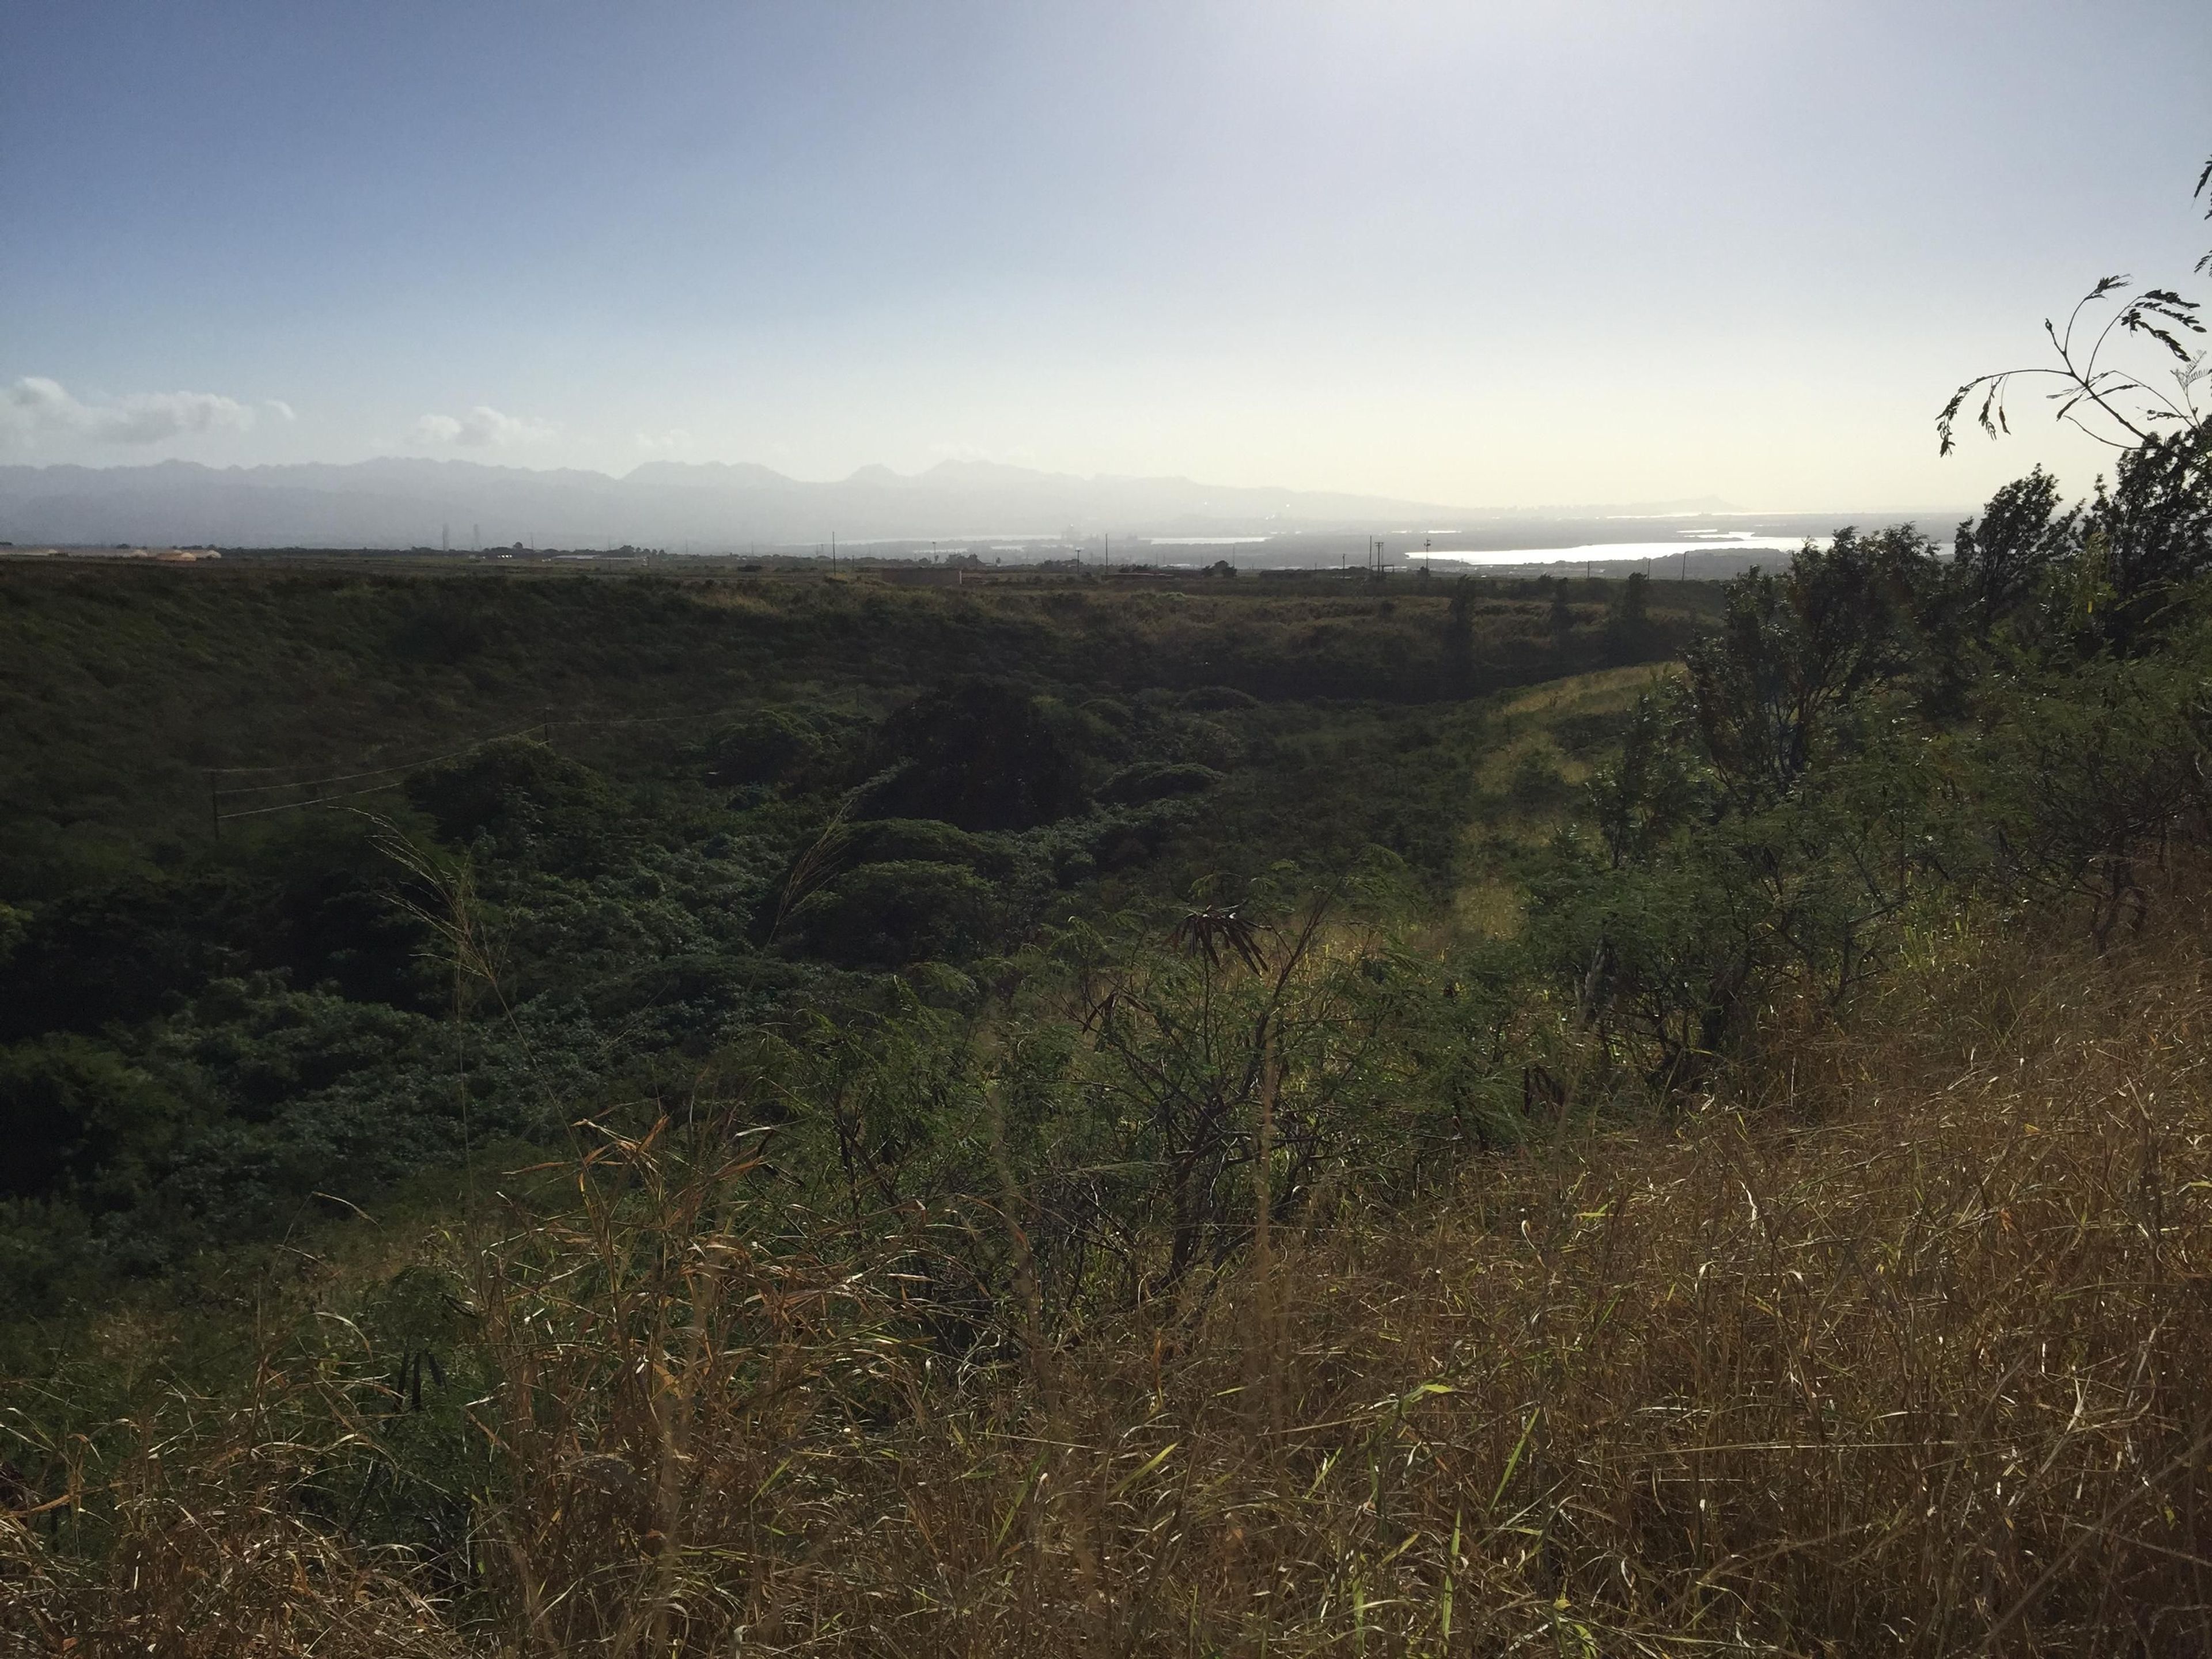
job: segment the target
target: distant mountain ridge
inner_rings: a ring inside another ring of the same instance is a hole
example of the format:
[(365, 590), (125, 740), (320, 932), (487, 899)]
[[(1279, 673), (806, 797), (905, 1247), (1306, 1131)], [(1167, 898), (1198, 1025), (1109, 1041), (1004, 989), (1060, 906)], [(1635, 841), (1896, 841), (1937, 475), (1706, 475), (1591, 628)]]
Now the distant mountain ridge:
[[(645, 545), (711, 551), (842, 542), (1113, 535), (1227, 536), (1346, 530), (1421, 533), (1509, 517), (1551, 516), (1542, 509), (1477, 509), (1334, 491), (1208, 484), (1179, 477), (1078, 477), (986, 462), (948, 460), (914, 476), (872, 465), (840, 481), (800, 481), (754, 463), (646, 462), (623, 477), (577, 469), (537, 471), (459, 460), (388, 457), (356, 463), (216, 468), (173, 460), (139, 467), (0, 466), (0, 539), (18, 544), (161, 543), (230, 546), (482, 546)], [(1727, 502), (1707, 500), (1553, 510), (1578, 516), (1730, 512)]]

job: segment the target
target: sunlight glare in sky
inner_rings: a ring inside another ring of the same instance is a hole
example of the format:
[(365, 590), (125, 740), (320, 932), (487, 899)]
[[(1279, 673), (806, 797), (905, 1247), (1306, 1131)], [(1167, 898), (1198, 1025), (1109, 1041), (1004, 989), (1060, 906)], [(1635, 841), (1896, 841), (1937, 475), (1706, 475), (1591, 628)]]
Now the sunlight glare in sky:
[(743, 5), (84, 3), (12, 9), (0, 55), (1, 462), (349, 461), (391, 453), (623, 472), (643, 460), (757, 462), (805, 478), (975, 457), (1051, 470), (1373, 492), (1469, 507), (1720, 498), (1757, 509), (1964, 504), (2041, 459), (2081, 491), (2101, 460), (2023, 404), (2014, 441), (1937, 460), (1931, 417), (1960, 380), (2036, 354), (2039, 324), (2108, 270), (2181, 283), (2208, 237), (2188, 190), (2211, 144), (2212, 5), (2185, 3), (1505, 4)]

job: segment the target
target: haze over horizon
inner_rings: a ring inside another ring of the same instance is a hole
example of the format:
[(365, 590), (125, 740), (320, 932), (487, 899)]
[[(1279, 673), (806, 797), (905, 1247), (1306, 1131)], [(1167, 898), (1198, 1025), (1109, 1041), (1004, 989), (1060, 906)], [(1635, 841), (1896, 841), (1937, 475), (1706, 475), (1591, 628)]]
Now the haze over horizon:
[[(616, 483), (666, 483), (739, 488), (785, 485), (811, 489), (960, 484), (1158, 485), (1359, 503), (1364, 511), (1435, 511), (1486, 517), (1536, 517), (1613, 513), (1639, 516), (1711, 516), (1760, 513), (1713, 493), (1638, 501), (1512, 501), (1478, 505), (1330, 489), (1320, 483), (1291, 487), (1278, 481), (1232, 484), (1175, 473), (1079, 472), (970, 457), (943, 458), (905, 472), (880, 463), (864, 463), (836, 477), (808, 477), (749, 460), (645, 459), (611, 467), (540, 463), (504, 454), (461, 456), (395, 453), (344, 461), (200, 461), (172, 455), (152, 459), (141, 456), (25, 464), (19, 456), (0, 456), (0, 477), (53, 478), (90, 472), (104, 482), (160, 477), (165, 469), (233, 477), (271, 477), (307, 474), (358, 475), (419, 463), (459, 476), (532, 477), (580, 476)], [(1901, 507), (1913, 503), (1848, 500), (1808, 507), (1763, 509), (1767, 514)]]
[(2011, 441), (1937, 459), (1931, 417), (1960, 380), (2036, 356), (2035, 326), (2109, 270), (2179, 283), (2203, 248), (2192, 204), (2212, 9), (2187, 3), (1855, 5), (1846, 13), (1714, 0), (1683, 4), (1017, 7), (386, 6), (339, 14), (234, 1), (190, 9), (100, 1), (15, 11), (0, 30), (0, 465), (278, 465), (410, 456), (623, 475), (652, 460), (753, 464), (825, 484), (878, 465), (909, 477), (953, 458), (1097, 479), (1170, 479), (1496, 509), (1720, 498), (1760, 513), (1963, 503), (2042, 461), (2079, 495), (2106, 459), (2022, 400)]
[[(969, 550), (968, 544), (1048, 543), (1108, 550), (1114, 538), (1189, 542), (1269, 540), (1279, 560), (1334, 564), (1379, 532), (1395, 537), (1396, 553), (1551, 547), (1739, 533), (1825, 533), (1847, 520), (1748, 514), (1717, 497), (1497, 510), (1338, 492), (1231, 486), (1170, 477), (1081, 477), (981, 461), (941, 461), (914, 476), (873, 465), (833, 482), (801, 481), (757, 465), (649, 460), (621, 477), (577, 468), (534, 470), (451, 459), (401, 457), (343, 464), (297, 463), (218, 467), (175, 459), (138, 466), (0, 465), (0, 544), (112, 548), (119, 543), (258, 547), (653, 548), (711, 553), (899, 542), (907, 551)], [(1924, 514), (1939, 529), (1961, 514)]]

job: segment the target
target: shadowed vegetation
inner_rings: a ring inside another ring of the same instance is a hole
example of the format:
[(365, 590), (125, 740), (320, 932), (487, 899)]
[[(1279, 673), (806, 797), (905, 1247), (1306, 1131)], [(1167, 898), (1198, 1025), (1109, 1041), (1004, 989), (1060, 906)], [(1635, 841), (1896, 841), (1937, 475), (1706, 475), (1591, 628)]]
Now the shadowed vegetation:
[(0, 893), (0, 1258), (9, 1388), (0, 1449), (0, 1632), (27, 1650), (395, 1654), (2186, 1654), (2212, 1642), (2212, 1361), (2205, 1306), (2212, 1113), (2203, 1076), (2212, 842), (2212, 439), (2180, 421), (2132, 445), (2078, 507), (2039, 472), (2003, 489), (1945, 551), (1909, 526), (1852, 532), (1723, 586), (1199, 578), (1182, 593), (1078, 581), (906, 593), (860, 582), (567, 582), (300, 572), (28, 574), (0, 587), (15, 791)]

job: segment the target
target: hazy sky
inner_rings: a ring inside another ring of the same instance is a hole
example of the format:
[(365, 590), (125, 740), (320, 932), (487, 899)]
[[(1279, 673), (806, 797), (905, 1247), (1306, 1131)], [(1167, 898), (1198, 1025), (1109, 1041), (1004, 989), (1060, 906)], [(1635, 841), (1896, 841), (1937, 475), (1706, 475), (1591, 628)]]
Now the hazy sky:
[(2033, 416), (2023, 436), (1938, 461), (1929, 420), (1960, 380), (2033, 353), (2039, 321), (2108, 270), (2181, 283), (2212, 238), (2188, 191), (2212, 146), (2212, 3), (1674, 0), (1656, 3), (1135, 3), (674, 4), (0, 2), (0, 460), (342, 460), (405, 453), (622, 471), (646, 459), (758, 460), (807, 478), (974, 456), (1048, 468), (1366, 490), (1475, 506), (1726, 495), (1747, 507), (1820, 508), (1965, 502), (2041, 459), (2083, 487), (2095, 462)]

